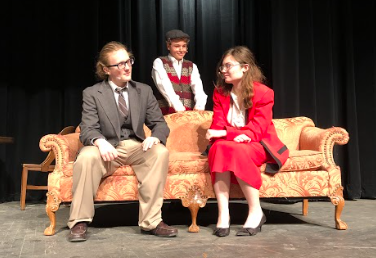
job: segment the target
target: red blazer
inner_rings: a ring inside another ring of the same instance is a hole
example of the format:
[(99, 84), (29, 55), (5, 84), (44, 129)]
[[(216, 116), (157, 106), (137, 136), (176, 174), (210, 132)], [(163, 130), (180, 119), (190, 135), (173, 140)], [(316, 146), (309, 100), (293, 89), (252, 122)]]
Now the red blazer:
[(271, 156), (273, 160), (267, 163), (266, 172), (271, 173), (276, 173), (285, 162), (289, 156), (289, 151), (286, 146), (286, 145), (281, 142), (277, 135), (272, 119), (273, 114), (272, 110), (274, 103), (274, 91), (261, 83), (254, 82), (254, 95), (252, 99), (253, 107), (247, 110), (247, 121), (245, 126), (239, 129), (233, 126), (227, 121), (227, 117), (230, 107), (230, 95), (226, 96), (216, 89), (214, 90), (213, 97), (213, 119), (211, 129), (223, 130), (224, 128), (227, 132), (227, 135), (222, 139), (233, 141), (235, 137), (241, 134), (244, 134), (251, 138), (252, 141), (261, 143), (266, 150)]

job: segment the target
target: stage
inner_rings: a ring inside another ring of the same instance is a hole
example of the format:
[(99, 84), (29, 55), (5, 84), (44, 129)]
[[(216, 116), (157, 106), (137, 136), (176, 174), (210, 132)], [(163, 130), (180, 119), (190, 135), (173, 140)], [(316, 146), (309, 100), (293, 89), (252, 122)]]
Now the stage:
[(232, 202), (230, 206), (232, 220), (230, 236), (221, 238), (211, 235), (216, 221), (217, 206), (215, 202), (208, 203), (206, 207), (199, 211), (198, 220), (201, 229), (199, 233), (187, 233), (187, 224), (191, 221), (188, 209), (181, 207), (179, 203), (172, 203), (166, 202), (163, 207), (163, 215), (165, 222), (178, 228), (180, 234), (175, 238), (160, 238), (153, 236), (140, 234), (137, 224), (138, 203), (120, 204), (104, 204), (96, 205), (96, 215), (89, 229), (88, 242), (71, 243), (66, 240), (68, 229), (66, 225), (69, 212), (69, 205), (61, 205), (57, 213), (57, 233), (53, 236), (47, 237), (42, 234), (49, 221), (45, 211), (45, 203), (33, 204), (27, 202), (25, 211), (21, 211), (18, 202), (0, 203), (0, 257), (54, 257), (58, 258), (79, 257), (135, 257), (192, 258), (287, 257), (331, 257), (376, 257), (376, 238), (375, 201), (362, 199), (354, 201), (346, 201), (341, 218), (348, 224), (348, 230), (341, 231), (334, 228), (334, 207), (330, 202), (324, 201), (309, 202), (309, 214), (305, 218), (301, 213), (301, 203), (281, 204), (262, 202), (262, 207), (267, 218), (267, 223), (262, 227), (262, 232), (252, 237), (236, 237), (235, 233), (241, 224), (247, 211), (247, 205), (243, 202)]

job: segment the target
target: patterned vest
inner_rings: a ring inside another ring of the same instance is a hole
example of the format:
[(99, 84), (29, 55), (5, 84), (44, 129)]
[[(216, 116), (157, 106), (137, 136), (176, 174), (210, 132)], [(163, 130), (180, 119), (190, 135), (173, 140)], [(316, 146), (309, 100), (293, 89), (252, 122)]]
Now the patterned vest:
[(119, 111), (119, 118), (121, 126), (120, 137), (120, 141), (126, 140), (132, 138), (136, 138), (132, 126), (131, 119), (131, 115), (129, 110), (129, 115), (128, 115), (126, 120), (120, 113)]
[[(183, 60), (182, 69), (180, 79), (180, 81), (171, 61), (167, 56), (165, 56), (160, 58), (162, 61), (165, 70), (172, 84), (174, 90), (176, 94), (180, 97), (180, 101), (182, 102), (184, 107), (188, 110), (192, 110), (194, 106), (194, 102), (192, 90), (190, 86), (191, 84), (191, 76), (193, 68), (193, 63), (187, 60)], [(162, 97), (158, 101), (160, 107), (162, 111), (163, 115), (173, 113), (175, 112), (174, 108), (169, 106), (168, 102)]]

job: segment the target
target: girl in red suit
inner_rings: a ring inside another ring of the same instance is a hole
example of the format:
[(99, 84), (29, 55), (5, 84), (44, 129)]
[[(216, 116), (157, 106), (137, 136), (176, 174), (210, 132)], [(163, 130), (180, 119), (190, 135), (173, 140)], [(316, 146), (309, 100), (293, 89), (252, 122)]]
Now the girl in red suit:
[(229, 235), (230, 229), (229, 201), (230, 183), (238, 183), (246, 198), (249, 208), (248, 216), (243, 226), (235, 235), (242, 236), (252, 236), (261, 231), (262, 225), (266, 222), (266, 218), (262, 211), (259, 199), (259, 189), (262, 183), (260, 169), (261, 164), (267, 163), (266, 172), (275, 173), (285, 162), (289, 154), (287, 147), (278, 139), (275, 128), (272, 122), (272, 110), (274, 102), (274, 91), (261, 83), (265, 78), (256, 63), (253, 54), (247, 47), (237, 46), (226, 51), (218, 64), (218, 75), (216, 87), (213, 94), (213, 122), (205, 137), (211, 141), (211, 146), (208, 157), (214, 189), (217, 198), (219, 211), (217, 224), (213, 234), (220, 237)]

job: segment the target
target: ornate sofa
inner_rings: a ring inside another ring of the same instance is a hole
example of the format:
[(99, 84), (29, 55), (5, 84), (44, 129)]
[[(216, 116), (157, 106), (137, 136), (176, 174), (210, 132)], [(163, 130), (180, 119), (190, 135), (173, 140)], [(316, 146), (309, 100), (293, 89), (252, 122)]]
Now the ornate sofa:
[[(334, 127), (327, 129), (321, 129), (316, 127), (311, 119), (304, 117), (294, 117), (296, 118), (277, 119), (273, 120), (280, 138), (286, 144), (290, 151), (290, 157), (285, 164), (277, 174), (271, 175), (264, 172), (264, 164), (261, 168), (263, 182), (260, 192), (260, 198), (293, 198), (297, 197), (303, 199), (303, 214), (307, 216), (308, 208), (308, 198), (319, 197), (328, 197), (335, 206), (335, 224), (337, 229), (347, 229), (346, 223), (340, 220), (340, 216), (344, 206), (343, 191), (341, 184), (341, 173), (333, 158), (333, 148), (335, 144), (345, 145), (349, 139), (348, 133), (342, 128)], [(166, 115), (165, 119), (171, 131), (167, 143), (170, 154), (169, 171), (164, 192), (164, 199), (181, 199), (183, 206), (188, 207), (191, 213), (192, 223), (189, 228), (189, 232), (198, 232), (199, 228), (196, 223), (197, 214), (200, 207), (204, 207), (208, 198), (215, 198), (213, 190), (206, 156), (202, 155), (208, 143), (205, 138), (205, 134), (211, 123), (212, 111), (188, 111), (186, 112)], [(44, 235), (54, 235), (56, 220), (55, 214), (61, 202), (70, 202), (72, 198), (71, 190), (72, 186), (72, 168), (77, 153), (81, 146), (79, 139), (79, 132), (64, 135), (50, 134), (40, 138), (40, 150), (47, 152), (52, 150), (56, 158), (55, 170), (49, 174), (46, 211), (51, 223), (44, 231)], [(131, 166), (123, 166), (112, 175), (103, 180), (95, 198), (96, 202), (111, 201), (134, 201), (138, 199), (137, 180)], [(237, 184), (231, 187), (230, 198), (245, 198)], [(145, 126), (146, 135), (151, 133)]]

